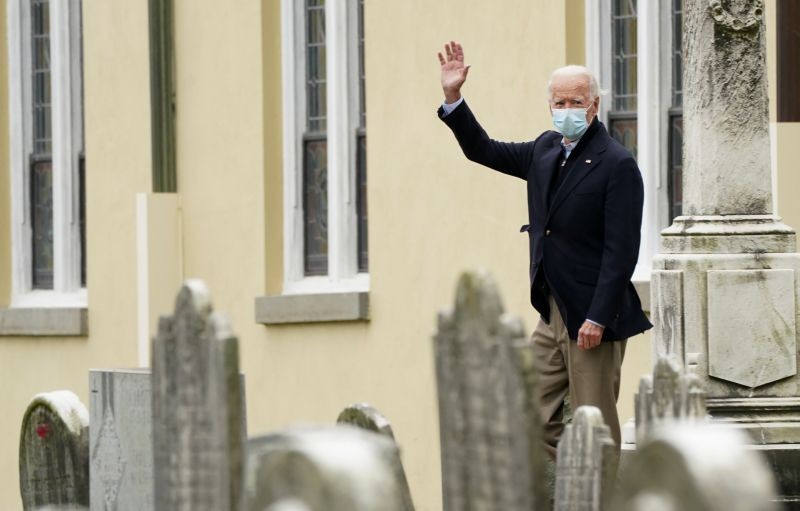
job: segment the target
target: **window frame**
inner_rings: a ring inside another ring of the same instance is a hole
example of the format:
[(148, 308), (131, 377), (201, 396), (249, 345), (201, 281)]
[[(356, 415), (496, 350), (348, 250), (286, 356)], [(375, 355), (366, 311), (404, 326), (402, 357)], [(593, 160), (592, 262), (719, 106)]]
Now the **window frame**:
[(32, 279), (32, 238), (29, 161), (32, 148), (31, 77), (30, 23), (31, 19), (30, 2), (23, 0), (8, 0), (7, 8), (10, 145), (10, 193), (12, 228), (12, 290), (10, 308), (87, 307), (87, 292), (81, 281), (82, 269), (80, 163), (83, 147), (83, 122), (81, 30), (81, 0), (49, 1), (50, 31), (53, 205), (53, 289), (34, 289)]
[[(653, 259), (660, 247), (660, 231), (671, 224), (668, 181), (669, 145), (669, 111), (672, 105), (671, 91), (672, 81), (672, 33), (671, 2), (653, 2), (649, 0), (637, 0), (637, 120), (638, 124), (637, 143), (637, 162), (642, 173), (645, 194), (644, 200), (641, 243), (637, 265), (633, 277), (634, 281), (649, 281)], [(612, 43), (610, 30), (602, 27), (611, 27), (611, 0), (585, 0), (586, 46), (587, 67), (597, 72), (601, 87), (612, 90)], [(602, 120), (608, 119), (611, 106), (610, 101), (601, 101), (600, 115)]]
[(356, 146), (355, 131), (358, 127), (358, 47), (353, 44), (357, 42), (358, 2), (353, 0), (325, 2), (326, 29), (328, 184), (328, 274), (324, 276), (304, 276), (303, 168), (302, 140), (305, 127), (305, 65), (304, 38), (305, 2), (281, 0), (283, 99), (284, 246), (283, 293), (288, 294), (369, 291), (369, 272), (358, 272), (358, 230), (356, 210)]

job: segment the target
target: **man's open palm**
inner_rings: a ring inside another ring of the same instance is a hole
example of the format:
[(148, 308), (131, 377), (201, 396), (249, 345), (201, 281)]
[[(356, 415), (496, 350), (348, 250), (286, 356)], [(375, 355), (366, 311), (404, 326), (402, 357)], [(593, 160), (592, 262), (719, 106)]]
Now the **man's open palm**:
[(449, 103), (455, 102), (461, 97), (460, 90), (466, 79), (470, 66), (465, 66), (464, 61), (464, 55), (462, 46), (452, 40), (449, 44), (445, 44), (445, 56), (440, 52), (438, 55), (441, 66), (441, 82), (446, 101)]

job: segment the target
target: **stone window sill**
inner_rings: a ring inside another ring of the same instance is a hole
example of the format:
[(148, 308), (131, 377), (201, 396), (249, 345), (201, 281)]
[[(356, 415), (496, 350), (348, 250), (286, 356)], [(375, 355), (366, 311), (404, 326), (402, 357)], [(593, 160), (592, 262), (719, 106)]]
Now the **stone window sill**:
[(255, 301), (255, 307), (256, 323), (267, 325), (352, 321), (369, 321), (369, 292), (342, 292), (340, 293), (323, 293), (267, 296), (257, 297)]
[(40, 337), (63, 336), (70, 336), (79, 337), (88, 335), (88, 309), (84, 307), (77, 307), (73, 308), (59, 307), (43, 308), (0, 308), (0, 336), (35, 336)]

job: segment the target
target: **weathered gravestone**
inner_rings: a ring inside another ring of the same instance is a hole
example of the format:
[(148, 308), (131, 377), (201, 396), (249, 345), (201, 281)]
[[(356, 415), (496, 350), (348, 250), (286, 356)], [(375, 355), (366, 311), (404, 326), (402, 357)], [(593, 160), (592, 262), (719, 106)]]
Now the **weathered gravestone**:
[(485, 273), (464, 273), (459, 280), (454, 310), (440, 313), (437, 333), (434, 340), (438, 389), (442, 460), (443, 498), (445, 511), (516, 510), (545, 509), (549, 502), (545, 476), (545, 457), (531, 345), (527, 342), (522, 322), (517, 318), (504, 314), (500, 296), (493, 279)]
[(154, 506), (153, 438), (152, 417), (151, 379), (149, 369), (110, 369), (106, 370), (92, 370), (89, 377), (91, 422), (94, 426), (90, 430), (90, 457), (91, 511), (151, 511)]
[(299, 428), (248, 440), (242, 511), (306, 511), (402, 511), (404, 504), (401, 490), (398, 486), (394, 466), (398, 456), (396, 444), (384, 436), (346, 425), (318, 428)]
[[(380, 434), (394, 441), (395, 440), (391, 425), (387, 418), (375, 408), (368, 404), (364, 403), (350, 405), (340, 413), (336, 424), (347, 424)], [(393, 467), (399, 490), (403, 500), (403, 506), (400, 508), (406, 511), (413, 511), (414, 508), (406, 476), (398, 450), (398, 455), (397, 459), (393, 461)]]
[(156, 511), (236, 511), (239, 504), (244, 439), (247, 435), (243, 430), (243, 391), (239, 376), (238, 343), (225, 318), (212, 310), (210, 295), (204, 283), (198, 280), (187, 280), (178, 295), (174, 315), (160, 318), (159, 329), (152, 348), (152, 381), (155, 500)]
[(555, 511), (600, 511), (608, 508), (615, 482), (618, 456), (615, 442), (611, 436), (609, 427), (604, 423), (601, 411), (597, 407), (581, 406), (575, 411), (572, 423), (567, 425), (558, 445), (556, 472)]
[(707, 416), (706, 412), (705, 391), (701, 381), (696, 375), (684, 372), (681, 363), (674, 357), (659, 357), (655, 365), (653, 375), (645, 375), (641, 378), (638, 392), (635, 397), (636, 435), (638, 443), (642, 443), (664, 425), (672, 428), (676, 422), (689, 423), (705, 422)]
[(759, 454), (745, 445), (749, 440), (742, 432), (729, 428), (681, 424), (676, 423), (673, 428), (661, 430), (639, 447), (624, 478), (613, 507), (614, 511), (777, 511), (780, 507), (774, 502), (776, 487), (768, 466)]
[(89, 413), (74, 393), (67, 391), (57, 391), (36, 395), (28, 407), (22, 422), (19, 452), (20, 486), (23, 507), (26, 511), (49, 505), (68, 506), (89, 506), (88, 432)]

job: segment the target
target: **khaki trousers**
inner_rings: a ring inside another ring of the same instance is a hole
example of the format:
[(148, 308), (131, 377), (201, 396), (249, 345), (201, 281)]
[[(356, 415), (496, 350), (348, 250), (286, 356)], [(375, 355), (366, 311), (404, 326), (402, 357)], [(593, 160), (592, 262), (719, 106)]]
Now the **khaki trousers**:
[(551, 319), (549, 326), (542, 318), (532, 335), (531, 341), (533, 345), (541, 399), (541, 407), (544, 425), (545, 450), (555, 460), (558, 441), (564, 429), (563, 416), (564, 400), (569, 392), (570, 407), (573, 412), (580, 406), (591, 405), (600, 409), (616, 443), (620, 446), (620, 426), (616, 406), (619, 391), (621, 367), (627, 341), (602, 342), (599, 346), (589, 350), (578, 349), (576, 340), (570, 340), (566, 327), (553, 298), (550, 297)]

